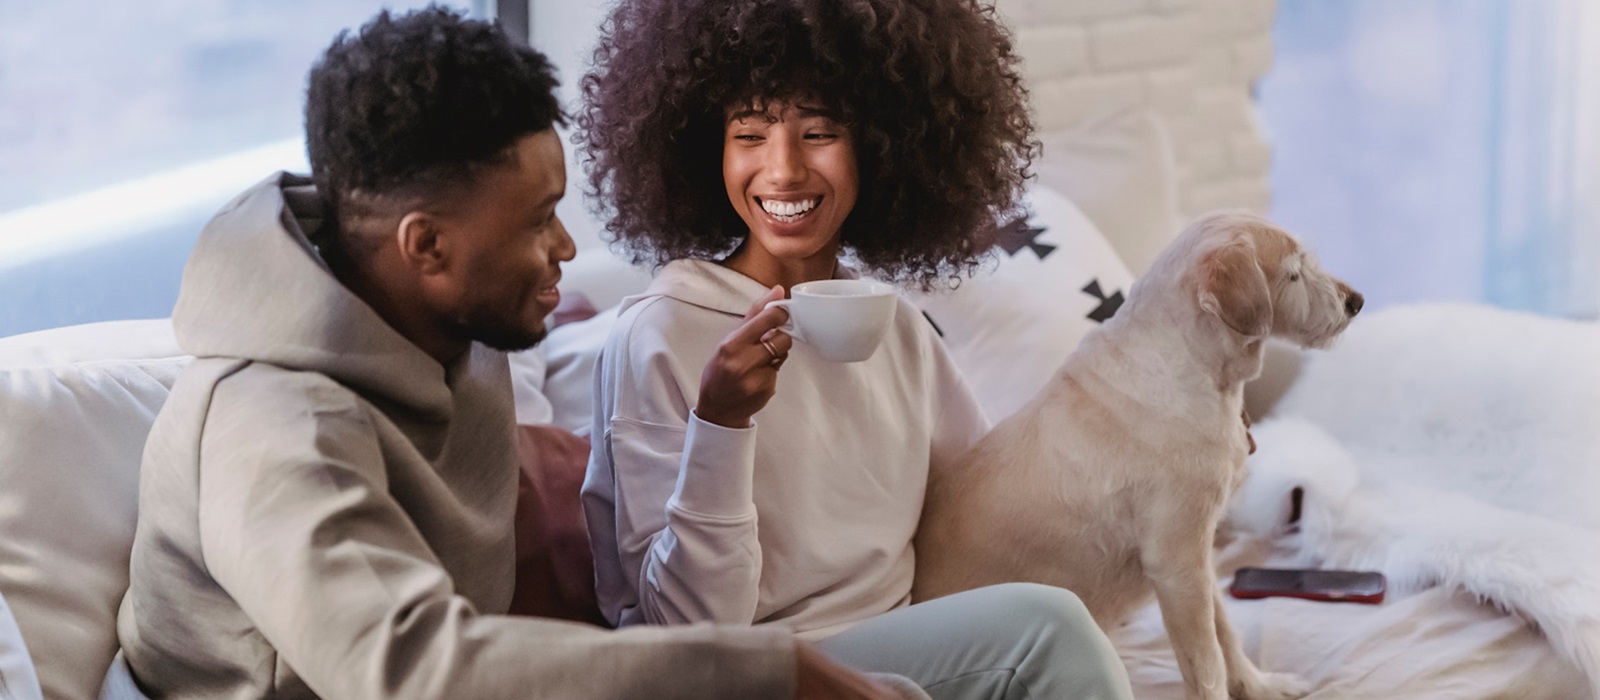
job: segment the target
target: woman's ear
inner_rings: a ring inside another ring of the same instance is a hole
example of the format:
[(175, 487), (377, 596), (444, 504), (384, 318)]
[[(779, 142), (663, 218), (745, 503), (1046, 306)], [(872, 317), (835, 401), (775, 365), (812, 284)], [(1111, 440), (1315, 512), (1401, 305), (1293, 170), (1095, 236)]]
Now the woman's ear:
[(1198, 296), (1200, 309), (1217, 316), (1233, 331), (1249, 337), (1264, 337), (1270, 333), (1273, 313), (1270, 290), (1264, 273), (1256, 260), (1254, 248), (1248, 240), (1239, 239), (1228, 243), (1206, 254), (1200, 264), (1201, 285)]

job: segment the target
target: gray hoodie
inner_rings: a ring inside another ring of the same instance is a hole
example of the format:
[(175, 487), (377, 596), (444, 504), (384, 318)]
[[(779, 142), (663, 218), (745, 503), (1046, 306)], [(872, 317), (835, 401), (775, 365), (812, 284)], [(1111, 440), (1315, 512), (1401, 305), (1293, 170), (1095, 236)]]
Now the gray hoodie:
[(329, 273), (302, 231), (315, 231), (322, 208), (307, 179), (279, 173), (230, 202), (204, 230), (188, 263), (173, 321), (181, 347), (196, 358), (178, 381), (151, 432), (144, 455), (129, 588), (120, 610), (119, 635), (127, 660), (145, 691), (153, 696), (255, 698), (788, 698), (794, 694), (793, 641), (784, 630), (717, 627), (613, 632), (576, 624), (505, 616), (513, 586), (513, 515), (517, 480), (510, 385), (505, 356), (478, 345), (446, 368), (396, 332)]

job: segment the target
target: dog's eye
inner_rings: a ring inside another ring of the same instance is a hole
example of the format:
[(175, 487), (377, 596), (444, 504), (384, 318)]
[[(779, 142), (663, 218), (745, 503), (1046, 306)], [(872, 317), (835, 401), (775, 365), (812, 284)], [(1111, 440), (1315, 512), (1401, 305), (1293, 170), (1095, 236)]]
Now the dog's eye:
[(1300, 272), (1295, 272), (1290, 274), (1288, 279), (1292, 282), (1298, 282), (1301, 278)]

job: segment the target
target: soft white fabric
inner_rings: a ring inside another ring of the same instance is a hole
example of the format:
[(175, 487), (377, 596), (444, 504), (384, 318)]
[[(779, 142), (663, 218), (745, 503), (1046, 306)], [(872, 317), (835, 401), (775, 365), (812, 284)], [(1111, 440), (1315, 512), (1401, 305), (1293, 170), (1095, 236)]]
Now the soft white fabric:
[(626, 302), (598, 364), (594, 449), (583, 491), (602, 611), (616, 623), (780, 622), (814, 638), (908, 603), (914, 563), (911, 544), (931, 463), (955, 457), (988, 429), (988, 423), (932, 328), (909, 303), (901, 302), (889, 333), (873, 358), (857, 363), (829, 363), (798, 343), (780, 372), (776, 395), (745, 430), (718, 427), (692, 416), (704, 364), (765, 287), (749, 278), (713, 263), (680, 260), (665, 267), (647, 293)]
[(546, 359), (543, 395), (551, 406), (552, 414), (549, 423), (581, 436), (589, 435), (593, 424), (594, 372), (595, 364), (618, 317), (618, 306), (610, 306), (589, 319), (564, 325), (552, 331), (540, 348)]
[[(1538, 632), (1521, 620), (1486, 605), (1469, 594), (1437, 587), (1378, 606), (1316, 602), (1281, 598), (1247, 601), (1224, 598), (1227, 616), (1251, 658), (1265, 671), (1298, 673), (1315, 688), (1304, 700), (1349, 700), (1371, 698), (1390, 700), (1574, 700), (1585, 697), (1586, 685), (1580, 672), (1553, 653)], [(1142, 700), (1184, 700), (1183, 683), (1157, 607), (1151, 604), (1128, 624), (1111, 632), (1112, 641), (1128, 667), (1136, 697)], [(1218, 570), (1226, 577), (1242, 562), (1229, 562)], [(1249, 564), (1285, 563), (1252, 559)]]
[(187, 359), (176, 346), (169, 323), (163, 320), (107, 323), (26, 334), (0, 340), (0, 485), (0, 584), (35, 660), (39, 682), (48, 698), (94, 698), (117, 647), (115, 624), (117, 607), (128, 580), (128, 553), (135, 521), (139, 458), (149, 427)]
[(1078, 345), (1079, 341), (1115, 310), (1132, 285), (1132, 276), (1100, 232), (1071, 201), (1047, 187), (1033, 183), (1027, 190), (1026, 202), (1032, 214), (1023, 229), (1012, 228), (995, 252), (995, 261), (954, 290), (920, 297), (916, 300), (942, 332), (952, 357), (975, 391), (988, 416), (998, 422), (1032, 399)]
[(0, 594), (0, 700), (38, 700), (43, 695), (24, 639), (3, 596)]
[(544, 346), (540, 346), (508, 355), (516, 418), (518, 425), (539, 425), (551, 423), (555, 409), (545, 394), (547, 363)]
[[(1147, 109), (1130, 109), (1103, 114), (1086, 120), (1070, 129), (1041, 133), (1042, 157), (1034, 164), (1039, 183), (1069, 197), (1105, 235), (1129, 269), (1140, 275), (1165, 245), (1176, 237), (1184, 224), (1178, 194), (1178, 178), (1171, 139), (1159, 118)], [(1048, 109), (1048, 105), (1035, 105), (1040, 109)]]
[[(1289, 563), (1381, 570), (1399, 595), (1429, 586), (1465, 591), (1536, 624), (1561, 658), (1586, 672), (1592, 697), (1600, 697), (1600, 481), (1600, 327), (1465, 305), (1422, 305), (1390, 309), (1354, 324), (1334, 351), (1309, 355), (1300, 377), (1277, 408), (1279, 419), (1256, 426), (1260, 451), (1251, 459), (1251, 473), (1234, 502), (1232, 524), (1243, 531), (1277, 541)], [(1304, 493), (1301, 522), (1288, 526), (1289, 494), (1298, 487)]]

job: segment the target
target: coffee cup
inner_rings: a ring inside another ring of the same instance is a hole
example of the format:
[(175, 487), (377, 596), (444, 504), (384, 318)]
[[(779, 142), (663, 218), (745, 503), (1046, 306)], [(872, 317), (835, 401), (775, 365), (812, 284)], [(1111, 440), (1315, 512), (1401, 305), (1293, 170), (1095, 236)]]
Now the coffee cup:
[(790, 298), (770, 302), (766, 307), (779, 306), (788, 310), (790, 318), (781, 329), (799, 342), (811, 347), (824, 359), (836, 362), (856, 362), (866, 360), (874, 354), (893, 319), (897, 305), (897, 296), (894, 287), (883, 282), (853, 279), (830, 279), (802, 283), (791, 287)]

